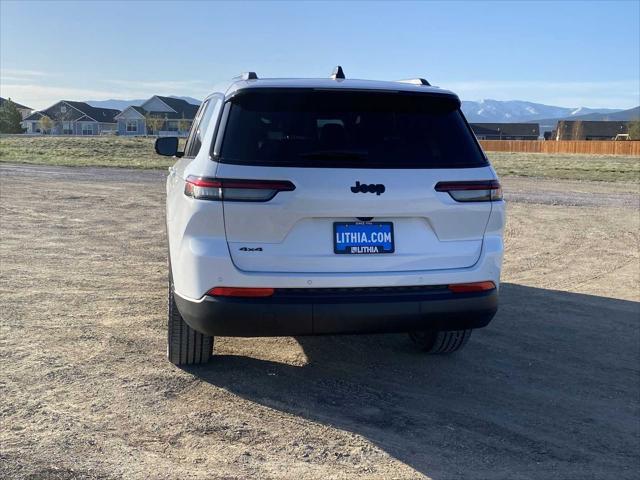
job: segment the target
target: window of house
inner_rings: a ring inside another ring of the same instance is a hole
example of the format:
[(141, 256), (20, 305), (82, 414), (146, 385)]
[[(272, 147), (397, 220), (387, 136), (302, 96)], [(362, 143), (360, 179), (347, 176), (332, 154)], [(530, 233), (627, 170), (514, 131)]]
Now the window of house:
[(73, 127), (72, 122), (62, 122), (63, 132), (63, 134), (73, 134)]
[(126, 131), (129, 132), (137, 132), (137, 121), (135, 120), (127, 120), (126, 125)]
[(167, 131), (177, 132), (178, 130), (178, 122), (176, 121), (168, 121), (167, 124)]
[(93, 124), (87, 123), (83, 124), (82, 125), (82, 135), (93, 135), (94, 133)]
[(63, 104), (60, 108), (61, 113), (66, 113), (67, 109), (66, 111), (66, 106), (64, 105)]

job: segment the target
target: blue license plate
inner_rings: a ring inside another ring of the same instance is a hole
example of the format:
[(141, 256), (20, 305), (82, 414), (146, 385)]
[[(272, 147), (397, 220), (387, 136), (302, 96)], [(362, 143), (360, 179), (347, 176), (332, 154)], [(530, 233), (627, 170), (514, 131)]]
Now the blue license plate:
[(376, 254), (393, 253), (394, 249), (393, 222), (334, 222), (334, 253), (339, 254)]

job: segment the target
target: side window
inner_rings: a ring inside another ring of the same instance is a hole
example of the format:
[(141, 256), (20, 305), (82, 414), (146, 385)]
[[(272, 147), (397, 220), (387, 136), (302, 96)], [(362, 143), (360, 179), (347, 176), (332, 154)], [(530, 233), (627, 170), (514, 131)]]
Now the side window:
[(217, 118), (222, 101), (222, 98), (212, 98), (204, 103), (198, 112), (194, 121), (185, 146), (185, 157), (195, 157), (198, 153), (202, 144), (203, 137), (212, 119)]
[(188, 135), (185, 147), (185, 156), (196, 156), (191, 154), (193, 150), (193, 145), (197, 130), (204, 111), (208, 106), (209, 101), (205, 101), (201, 106), (197, 112), (195, 117), (193, 121)]

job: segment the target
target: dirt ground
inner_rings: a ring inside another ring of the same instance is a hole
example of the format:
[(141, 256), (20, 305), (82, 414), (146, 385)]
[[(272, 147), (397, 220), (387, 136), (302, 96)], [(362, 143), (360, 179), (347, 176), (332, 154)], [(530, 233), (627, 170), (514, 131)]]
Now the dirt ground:
[(509, 206), (500, 312), (487, 328), (475, 332), (464, 351), (449, 357), (427, 357), (413, 349), (405, 335), (254, 339), (216, 338), (216, 358), (206, 366), (181, 370), (165, 361), (166, 261), (162, 172), (2, 166), (0, 170), (0, 362), (0, 478), (33, 479), (109, 478), (154, 479), (254, 478), (295, 479), (364, 478), (370, 479), (545, 478), (577, 479), (638, 478), (640, 442), (640, 360), (639, 197), (637, 185), (503, 178)]

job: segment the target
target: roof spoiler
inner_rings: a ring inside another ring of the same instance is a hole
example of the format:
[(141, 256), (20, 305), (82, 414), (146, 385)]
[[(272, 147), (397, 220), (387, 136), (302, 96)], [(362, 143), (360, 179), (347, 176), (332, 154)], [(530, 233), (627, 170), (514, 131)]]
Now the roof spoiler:
[(417, 85), (427, 86), (431, 86), (431, 85), (426, 79), (422, 78), (416, 78), (412, 79), (396, 80), (400, 83), (405, 83)]

